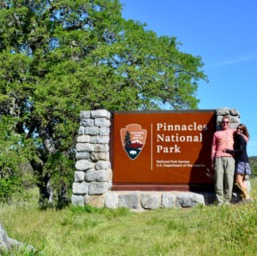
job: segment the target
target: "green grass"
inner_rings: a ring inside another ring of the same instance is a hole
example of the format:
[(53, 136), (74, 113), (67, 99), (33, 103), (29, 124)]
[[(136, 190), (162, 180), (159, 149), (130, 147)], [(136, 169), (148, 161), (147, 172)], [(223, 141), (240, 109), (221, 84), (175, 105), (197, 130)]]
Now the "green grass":
[(160, 209), (147, 211), (139, 213), (131, 212), (127, 209), (98, 209), (91, 207), (71, 207), (60, 210), (52, 209), (40, 210), (36, 203), (24, 205), (5, 205), (0, 207), (0, 220), (10, 237), (22, 242), (33, 245), (40, 252), (32, 254), (19, 253), (15, 255), (38, 255), (57, 256), (108, 255), (132, 255), (153, 256), (157, 255), (200, 256), (216, 255), (229, 256), (256, 255), (257, 249), (257, 209), (256, 196), (257, 180), (252, 178), (251, 182), (253, 189), (251, 194), (254, 200), (251, 204), (223, 206), (198, 206), (193, 208), (179, 209)]

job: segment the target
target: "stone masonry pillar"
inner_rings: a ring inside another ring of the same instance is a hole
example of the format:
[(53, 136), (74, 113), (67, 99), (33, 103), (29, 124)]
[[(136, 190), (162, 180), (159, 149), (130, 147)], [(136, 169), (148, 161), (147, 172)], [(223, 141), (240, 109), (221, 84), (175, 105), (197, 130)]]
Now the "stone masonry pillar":
[(112, 173), (110, 161), (109, 147), (110, 135), (110, 112), (103, 110), (96, 110), (94, 111), (82, 111), (80, 114), (80, 126), (77, 139), (76, 150), (76, 162), (75, 166), (76, 170), (74, 176), (72, 204), (82, 206), (88, 204), (94, 205), (99, 207), (104, 206), (105, 193), (110, 190), (112, 182)]
[(216, 111), (216, 130), (220, 130), (222, 128), (221, 125), (222, 118), (225, 116), (228, 116), (230, 119), (230, 127), (235, 129), (240, 122), (240, 115), (238, 111), (236, 109), (224, 107), (225, 108), (218, 108)]

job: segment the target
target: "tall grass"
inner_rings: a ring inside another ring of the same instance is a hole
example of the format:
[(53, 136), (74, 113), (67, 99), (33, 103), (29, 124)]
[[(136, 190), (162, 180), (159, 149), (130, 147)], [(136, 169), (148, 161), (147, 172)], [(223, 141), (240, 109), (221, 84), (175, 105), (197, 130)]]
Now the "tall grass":
[[(179, 209), (160, 209), (147, 211), (139, 213), (131, 212), (127, 209), (98, 209), (91, 207), (77, 207), (71, 206), (61, 210), (51, 209), (41, 210), (36, 203), (24, 205), (5, 205), (0, 207), (0, 221), (6, 229), (9, 236), (24, 243), (30, 244), (37, 248), (38, 252), (24, 255), (71, 256), (92, 255), (117, 255), (121, 256), (131, 255), (153, 256), (157, 255), (202, 256), (215, 255), (229, 256), (256, 255), (257, 249), (257, 211), (256, 196), (257, 180), (252, 178), (251, 183), (253, 188), (252, 192), (253, 202), (248, 204), (238, 204), (227, 206), (198, 206), (193, 208)], [(18, 252), (16, 255), (23, 255)]]

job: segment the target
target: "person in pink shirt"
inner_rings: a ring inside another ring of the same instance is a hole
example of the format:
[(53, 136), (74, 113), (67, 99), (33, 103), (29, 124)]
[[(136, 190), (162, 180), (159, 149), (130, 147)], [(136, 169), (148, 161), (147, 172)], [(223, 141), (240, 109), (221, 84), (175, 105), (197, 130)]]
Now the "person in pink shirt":
[(228, 116), (224, 116), (222, 120), (222, 130), (215, 132), (213, 136), (212, 148), (211, 152), (211, 156), (213, 167), (215, 171), (215, 192), (218, 203), (218, 205), (226, 204), (230, 204), (232, 197), (232, 193), (234, 181), (235, 165), (235, 160), (232, 154), (225, 152), (228, 148), (229, 149), (233, 150), (234, 139), (234, 135), (235, 129), (230, 129), (230, 120)]

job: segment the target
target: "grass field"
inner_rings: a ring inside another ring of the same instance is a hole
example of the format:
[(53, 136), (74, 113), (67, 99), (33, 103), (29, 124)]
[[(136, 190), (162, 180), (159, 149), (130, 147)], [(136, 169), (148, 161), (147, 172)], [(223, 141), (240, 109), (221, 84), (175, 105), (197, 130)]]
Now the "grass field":
[(38, 251), (33, 253), (19, 252), (13, 255), (77, 256), (92, 255), (100, 256), (105, 255), (137, 255), (152, 256), (156, 255), (201, 256), (215, 255), (230, 256), (257, 255), (257, 205), (256, 196), (257, 181), (255, 177), (251, 181), (253, 202), (246, 204), (238, 204), (226, 206), (198, 206), (193, 208), (177, 209), (158, 209), (138, 213), (132, 212), (127, 209), (99, 209), (91, 207), (75, 207), (71, 206), (61, 210), (51, 209), (41, 210), (35, 200), (25, 205), (2, 205), (0, 209), (0, 220), (10, 237), (22, 242), (33, 245)]

